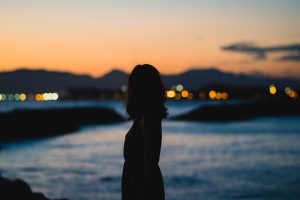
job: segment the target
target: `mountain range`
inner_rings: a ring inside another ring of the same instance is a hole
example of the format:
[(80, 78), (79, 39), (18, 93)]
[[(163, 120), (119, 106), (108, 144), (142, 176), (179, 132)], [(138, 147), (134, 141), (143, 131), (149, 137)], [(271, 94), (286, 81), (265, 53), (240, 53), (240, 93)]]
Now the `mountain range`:
[[(74, 74), (69, 72), (49, 71), (41, 69), (39, 70), (19, 69), (14, 71), (0, 72), (0, 93), (6, 93), (23, 92), (27, 93), (42, 92), (49, 91), (47, 92), (56, 91), (61, 92), (71, 88), (86, 88), (109, 89), (120, 89), (122, 85), (126, 84), (128, 76), (128, 73), (115, 69), (100, 77), (95, 78), (91, 76)], [(228, 85), (236, 87), (267, 87), (271, 84), (281, 87), (289, 86), (292, 87), (299, 87), (300, 83), (298, 80), (291, 78), (276, 78), (263, 75), (243, 74), (235, 74), (221, 71), (215, 68), (210, 68), (204, 69), (191, 69), (182, 73), (168, 75), (163, 73), (161, 77), (167, 88), (169, 88), (173, 85), (181, 84), (186, 88), (192, 90), (216, 84), (221, 85)]]

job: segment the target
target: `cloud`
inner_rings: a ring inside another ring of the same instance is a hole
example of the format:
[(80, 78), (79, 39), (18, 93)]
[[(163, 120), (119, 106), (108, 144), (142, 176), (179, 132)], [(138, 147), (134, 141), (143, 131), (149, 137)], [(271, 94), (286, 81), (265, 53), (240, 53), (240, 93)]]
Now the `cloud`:
[(254, 56), (254, 58), (263, 60), (267, 59), (267, 55), (271, 53), (278, 53), (276, 52), (287, 54), (275, 60), (280, 61), (295, 61), (300, 62), (300, 44), (296, 43), (297, 44), (282, 45), (266, 47), (261, 47), (255, 44), (251, 43), (243, 42), (239, 42), (241, 43), (236, 43), (232, 44), (222, 47), (222, 50), (227, 51), (244, 53), (249, 55)]
[(254, 44), (243, 42), (239, 43), (236, 43), (222, 47), (222, 51), (223, 50), (227, 51), (240, 52), (252, 55), (259, 59), (265, 59), (266, 57), (266, 53), (264, 49), (259, 47), (258, 47)]

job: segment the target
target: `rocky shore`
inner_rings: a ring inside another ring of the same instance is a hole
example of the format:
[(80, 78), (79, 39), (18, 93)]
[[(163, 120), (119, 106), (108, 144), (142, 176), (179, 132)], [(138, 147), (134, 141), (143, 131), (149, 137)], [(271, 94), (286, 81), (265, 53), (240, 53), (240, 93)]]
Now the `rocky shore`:
[(122, 122), (126, 120), (120, 115), (113, 110), (108, 108), (91, 107), (87, 108), (66, 108), (44, 109), (29, 109), (17, 110), (10, 112), (1, 112), (0, 115), (0, 141), (16, 140), (34, 138), (39, 138), (55, 135), (59, 135), (77, 131), (81, 125), (104, 124)]
[[(33, 192), (28, 184), (24, 181), (19, 179), (15, 180), (12, 180), (2, 177), (0, 173), (0, 199), (13, 200), (51, 200), (41, 193)], [(55, 200), (68, 200), (66, 199), (52, 199)]]
[(300, 115), (300, 102), (298, 99), (284, 98), (268, 98), (246, 103), (234, 104), (229, 104), (209, 105), (197, 108), (189, 112), (172, 118), (173, 120), (194, 121), (222, 121), (220, 122), (230, 121), (247, 120), (259, 117), (278, 116), (295, 116)]

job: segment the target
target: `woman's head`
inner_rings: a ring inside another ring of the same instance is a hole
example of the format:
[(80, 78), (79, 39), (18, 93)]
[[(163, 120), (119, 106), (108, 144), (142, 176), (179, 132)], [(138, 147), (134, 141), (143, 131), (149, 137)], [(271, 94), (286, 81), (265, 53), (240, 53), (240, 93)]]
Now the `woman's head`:
[(163, 118), (167, 116), (167, 110), (164, 104), (165, 102), (165, 89), (160, 77), (158, 70), (154, 66), (147, 64), (142, 65), (137, 65), (133, 70), (128, 78), (127, 97), (126, 111), (130, 119), (135, 119), (143, 116), (147, 114), (152, 114), (157, 115)]

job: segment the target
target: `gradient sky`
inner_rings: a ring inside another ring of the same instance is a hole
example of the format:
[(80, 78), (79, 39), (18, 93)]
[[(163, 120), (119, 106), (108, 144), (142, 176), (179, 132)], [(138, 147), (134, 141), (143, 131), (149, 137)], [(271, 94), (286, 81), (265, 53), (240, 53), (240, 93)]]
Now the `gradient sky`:
[(300, 77), (300, 61), (276, 61), (277, 52), (270, 54), (267, 59), (257, 59), (244, 53), (223, 51), (220, 47), (240, 42), (254, 43), (259, 46), (270, 46), (296, 44), (300, 44), (300, 0), (294, 0), (146, 0), (25, 0), (0, 0), (0, 71), (6, 71), (22, 67), (31, 68), (43, 68), (52, 70), (71, 71), (77, 73), (87, 73), (94, 76), (98, 76), (114, 68), (130, 71), (133, 65), (144, 63), (154, 64), (162, 73), (177, 73), (190, 68), (215, 66), (223, 70), (238, 73), (263, 73), (280, 76), (290, 75)]

